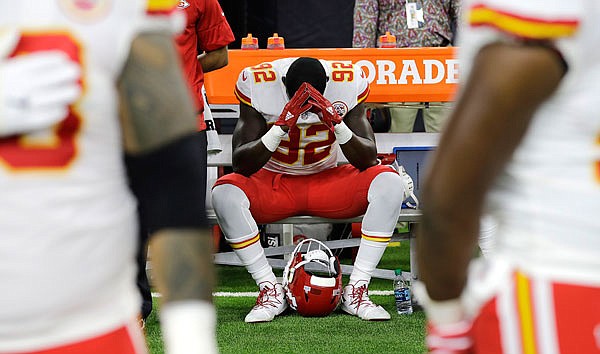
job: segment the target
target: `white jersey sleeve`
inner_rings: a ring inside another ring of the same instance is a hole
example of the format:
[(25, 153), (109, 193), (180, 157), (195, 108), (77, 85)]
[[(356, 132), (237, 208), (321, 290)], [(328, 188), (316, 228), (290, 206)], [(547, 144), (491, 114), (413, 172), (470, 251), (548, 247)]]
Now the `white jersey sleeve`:
[(582, 0), (567, 1), (555, 0), (542, 1), (536, 0), (510, 1), (501, 0), (480, 0), (474, 5), (469, 1), (466, 14), (467, 23), (471, 27), (490, 27), (514, 37), (526, 39), (555, 39), (572, 35), (576, 32), (583, 13)]
[(250, 105), (262, 114), (266, 118), (268, 123), (273, 123), (282, 111), (284, 106), (289, 100), (282, 80), (289, 66), (296, 58), (287, 58), (268, 62), (261, 63), (252, 67), (247, 67), (241, 71), (236, 84), (235, 93), (240, 102)]
[(185, 14), (181, 11), (177, 11), (177, 0), (140, 0), (131, 2), (127, 6), (136, 7), (131, 9), (134, 13), (120, 12), (122, 24), (130, 24), (123, 28), (122, 45), (124, 49), (125, 57), (128, 55), (131, 43), (134, 38), (141, 33), (160, 32), (166, 32), (175, 35), (181, 32), (185, 26)]
[(369, 93), (369, 84), (364, 73), (361, 68), (356, 66), (349, 62), (341, 61), (328, 61), (322, 60), (328, 76), (328, 82), (325, 90), (324, 95), (333, 105), (336, 109), (338, 114), (343, 117), (351, 110), (366, 99)]
[(246, 67), (239, 73), (238, 77), (234, 91), (236, 98), (242, 103), (252, 106), (252, 102), (251, 98), (252, 94), (252, 87), (254, 83), (249, 79), (252, 75), (252, 71), (250, 67)]
[(568, 64), (572, 59), (568, 39), (574, 36), (580, 29), (584, 13), (582, 0), (569, 1), (553, 0), (541, 2), (536, 0), (513, 1), (495, 0), (485, 0), (481, 1), (467, 0), (458, 37), (459, 41), (459, 53), (462, 61), (461, 76), (465, 79), (470, 71), (470, 64), (481, 48), (491, 43), (502, 41), (506, 42), (521, 41), (544, 41), (558, 50)]
[(138, 31), (142, 32), (143, 31), (166, 31), (175, 35), (180, 33), (185, 27), (185, 13), (181, 11), (176, 11), (178, 1), (174, 0), (145, 0), (144, 8), (144, 16), (141, 16), (136, 26)]

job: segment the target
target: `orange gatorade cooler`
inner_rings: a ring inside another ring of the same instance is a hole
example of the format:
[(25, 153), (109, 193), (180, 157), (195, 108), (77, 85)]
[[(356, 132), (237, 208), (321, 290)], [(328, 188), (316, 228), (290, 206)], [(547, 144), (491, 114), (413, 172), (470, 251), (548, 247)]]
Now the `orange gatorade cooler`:
[(268, 38), (267, 49), (269, 49), (280, 50), (285, 48), (284, 42), (284, 38), (283, 37), (279, 37), (277, 33), (273, 33), (275, 34), (273, 36)]
[(396, 48), (396, 37), (393, 35), (388, 31), (385, 35), (381, 35), (378, 40), (378, 47), (381, 48)]
[(252, 33), (248, 33), (247, 37), (242, 38), (241, 43), (241, 49), (244, 50), (254, 50), (259, 48), (258, 44), (258, 40), (256, 37), (252, 37)]

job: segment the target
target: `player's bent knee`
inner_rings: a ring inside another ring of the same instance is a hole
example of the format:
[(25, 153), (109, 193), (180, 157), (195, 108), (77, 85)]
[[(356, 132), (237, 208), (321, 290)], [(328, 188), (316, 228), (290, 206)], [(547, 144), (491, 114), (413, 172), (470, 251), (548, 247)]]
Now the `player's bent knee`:
[(386, 201), (390, 205), (401, 205), (404, 197), (404, 188), (401, 176), (396, 173), (390, 172), (385, 172), (377, 175), (373, 180), (369, 188), (368, 196), (370, 202), (374, 199)]
[(229, 184), (221, 184), (213, 188), (212, 199), (213, 207), (219, 223), (223, 231), (225, 238), (228, 243), (238, 243), (247, 241), (258, 235), (258, 228), (249, 210), (250, 206), (249, 200), (245, 194), (239, 187)]
[(211, 195), (212, 203), (216, 214), (219, 215), (229, 210), (236, 210), (242, 207), (246, 204), (250, 204), (246, 196), (242, 190), (238, 187), (231, 184), (221, 184), (213, 187)]

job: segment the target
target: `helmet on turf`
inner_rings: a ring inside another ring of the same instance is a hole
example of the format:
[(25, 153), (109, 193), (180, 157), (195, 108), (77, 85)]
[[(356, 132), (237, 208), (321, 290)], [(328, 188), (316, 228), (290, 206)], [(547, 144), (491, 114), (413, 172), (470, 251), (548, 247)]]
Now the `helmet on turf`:
[(327, 316), (336, 309), (341, 299), (342, 291), (342, 276), (339, 260), (325, 244), (315, 239), (309, 239), (302, 240), (295, 248), (290, 259), (283, 272), (283, 285), (288, 304), (300, 314), (306, 317), (312, 317)]

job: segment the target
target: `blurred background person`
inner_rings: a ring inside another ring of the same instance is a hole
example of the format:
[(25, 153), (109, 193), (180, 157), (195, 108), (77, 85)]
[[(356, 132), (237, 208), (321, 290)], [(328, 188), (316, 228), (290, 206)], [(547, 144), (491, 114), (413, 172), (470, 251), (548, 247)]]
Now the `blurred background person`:
[[(207, 152), (208, 145), (213, 149), (219, 149), (220, 145), (216, 131), (216, 127), (213, 120), (205, 121), (204, 111), (211, 108), (204, 105), (203, 95), (204, 73), (219, 69), (228, 64), (228, 44), (234, 41), (234, 35), (217, 0), (183, 0), (178, 2), (178, 10), (185, 13), (187, 20), (184, 30), (175, 38), (176, 46), (182, 63), (185, 76), (197, 109), (197, 125), (198, 131), (196, 135), (203, 150), (200, 157), (202, 165), (206, 166)], [(143, 299), (141, 311), (142, 321), (142, 326), (152, 310), (152, 301), (151, 288), (146, 273), (147, 250), (146, 244), (148, 232), (144, 226), (141, 230), (141, 246), (138, 256), (138, 286)], [(207, 172), (205, 169), (196, 183), (206, 186)]]
[[(375, 0), (355, 0), (352, 48), (374, 48), (378, 46), (377, 42), (380, 36), (384, 35), (388, 32), (396, 37), (397, 47), (402, 48), (429, 47), (444, 47), (453, 45), (456, 25), (460, 15), (460, 0), (419, 0), (415, 1)], [(390, 125), (389, 132), (402, 133), (414, 132), (417, 115), (421, 114), (425, 132), (441, 132), (450, 107), (449, 103), (443, 102), (424, 102), (425, 108), (393, 107), (379, 109), (375, 112), (384, 116), (379, 119), (390, 119)]]

